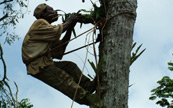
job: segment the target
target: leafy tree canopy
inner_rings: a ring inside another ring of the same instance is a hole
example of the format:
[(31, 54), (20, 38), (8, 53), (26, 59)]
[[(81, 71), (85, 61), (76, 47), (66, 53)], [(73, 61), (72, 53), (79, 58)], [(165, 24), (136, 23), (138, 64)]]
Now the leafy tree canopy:
[[(156, 83), (160, 84), (159, 85), (159, 86), (151, 91), (152, 93), (151, 97), (148, 99), (153, 100), (154, 100), (158, 98), (161, 99), (157, 101), (156, 104), (160, 105), (160, 106), (169, 108), (173, 108), (173, 79), (169, 78), (171, 77), (165, 76), (164, 77)], [(172, 62), (168, 62), (169, 67), (167, 68), (172, 71), (173, 71), (173, 64)]]
[[(8, 42), (6, 43), (10, 44), (14, 41), (16, 40), (14, 39), (19, 39), (19, 36), (15, 34), (14, 29), (16, 28), (16, 24), (20, 21), (17, 21), (25, 16), (23, 15), (27, 12), (27, 10), (27, 6), (28, 0), (1, 0), (0, 3), (0, 7), (2, 10), (0, 13), (0, 37), (5, 39), (5, 43)], [(26, 12), (24, 12), (23, 11), (25, 7), (26, 11), (25, 9)], [(6, 30), (10, 28), (11, 28), (11, 30)]]

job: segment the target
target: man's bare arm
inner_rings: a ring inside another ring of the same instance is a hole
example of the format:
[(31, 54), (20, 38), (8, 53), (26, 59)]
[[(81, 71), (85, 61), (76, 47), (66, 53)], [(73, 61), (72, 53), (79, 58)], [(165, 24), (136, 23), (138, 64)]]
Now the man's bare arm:
[(67, 31), (66, 30), (74, 28), (74, 26), (75, 26), (77, 22), (83, 22), (84, 21), (84, 17), (82, 15), (78, 14), (72, 16), (68, 19), (70, 20), (68, 20), (64, 23), (63, 24), (63, 32)]

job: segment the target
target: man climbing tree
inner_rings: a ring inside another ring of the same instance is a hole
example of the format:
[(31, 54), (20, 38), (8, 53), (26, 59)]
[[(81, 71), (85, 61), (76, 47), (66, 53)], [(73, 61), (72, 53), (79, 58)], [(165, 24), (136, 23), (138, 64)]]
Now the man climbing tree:
[[(74, 100), (80, 104), (90, 105), (88, 104), (90, 104), (86, 97), (95, 91), (95, 81), (90, 81), (90, 79), (83, 75), (79, 85), (77, 84), (79, 80), (82, 73), (81, 72), (77, 65), (72, 62), (66, 61), (53, 62), (53, 58), (60, 59), (62, 59), (64, 53), (70, 39), (72, 31), (77, 22), (82, 22), (83, 17), (81, 15), (77, 14), (70, 17), (65, 23), (57, 25), (51, 25), (51, 23), (58, 20), (57, 15), (58, 15), (56, 11), (51, 7), (46, 4), (41, 4), (36, 7), (36, 8), (34, 12), (34, 15), (37, 19), (32, 25), (29, 30), (24, 39), (22, 49), (22, 55), (23, 61), (26, 65), (27, 69), (27, 73), (40, 80), (60, 91), (72, 99), (74, 98), (74, 95), (77, 88), (78, 90)], [(66, 33), (64, 37), (63, 37), (61, 41), (60, 38), (61, 34), (66, 31)]]

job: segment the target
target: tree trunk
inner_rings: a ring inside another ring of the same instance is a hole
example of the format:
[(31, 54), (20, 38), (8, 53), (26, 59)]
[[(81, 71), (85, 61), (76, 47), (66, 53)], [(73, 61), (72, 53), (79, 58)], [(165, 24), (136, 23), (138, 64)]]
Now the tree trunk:
[(102, 70), (100, 73), (100, 78), (101, 78), (100, 82), (101, 88), (105, 88), (101, 95), (102, 100), (103, 104), (103, 108), (128, 108), (128, 95), (129, 77), (130, 57), (131, 49), (133, 38), (133, 33), (134, 25), (136, 18), (136, 16), (137, 0), (101, 0), (105, 2), (105, 3), (101, 5), (105, 5), (106, 17), (106, 19), (108, 19), (107, 23), (104, 29), (104, 37), (103, 42), (100, 43), (99, 51), (100, 53), (100, 60), (103, 56), (104, 60), (104, 61), (102, 65)]

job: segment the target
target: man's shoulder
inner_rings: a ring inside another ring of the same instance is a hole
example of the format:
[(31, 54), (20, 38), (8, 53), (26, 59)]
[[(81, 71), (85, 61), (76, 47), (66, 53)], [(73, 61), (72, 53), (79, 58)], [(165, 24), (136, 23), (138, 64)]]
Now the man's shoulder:
[(32, 26), (37, 26), (35, 27), (42, 25), (49, 25), (49, 23), (44, 19), (38, 19), (36, 20), (35, 20)]
[(40, 23), (49, 23), (44, 19), (39, 19), (35, 20), (35, 22)]

